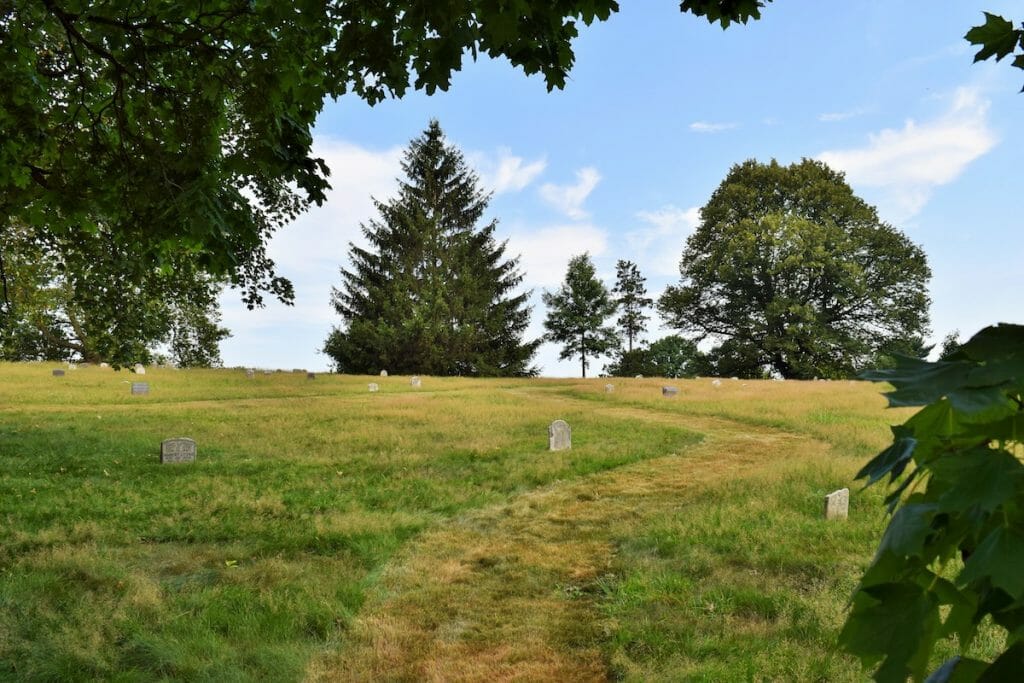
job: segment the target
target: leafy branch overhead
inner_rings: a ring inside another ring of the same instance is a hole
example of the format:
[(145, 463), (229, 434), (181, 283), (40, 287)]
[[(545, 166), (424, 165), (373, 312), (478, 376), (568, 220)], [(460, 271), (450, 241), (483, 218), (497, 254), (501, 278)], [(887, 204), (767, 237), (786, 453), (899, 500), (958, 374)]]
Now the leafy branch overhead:
[(975, 62), (987, 60), (992, 57), (999, 61), (1013, 53), (1012, 65), (1018, 68), (1024, 69), (1024, 21), (1019, 29), (1014, 27), (1012, 22), (1000, 16), (985, 12), (985, 23), (973, 28), (964, 36), (970, 43), (980, 47), (974, 58)]

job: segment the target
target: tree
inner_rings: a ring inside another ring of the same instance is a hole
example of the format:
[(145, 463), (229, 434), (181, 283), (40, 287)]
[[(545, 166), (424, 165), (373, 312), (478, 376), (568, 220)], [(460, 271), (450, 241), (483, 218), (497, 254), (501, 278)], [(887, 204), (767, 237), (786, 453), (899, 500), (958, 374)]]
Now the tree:
[(704, 358), (694, 342), (677, 335), (669, 335), (649, 344), (630, 350), (619, 350), (618, 356), (605, 369), (610, 376), (628, 377), (640, 374), (647, 376), (658, 376), (672, 378), (696, 376), (704, 366)]
[(182, 366), (220, 364), (218, 343), (230, 333), (219, 325), (218, 297), (220, 284), (197, 268), (189, 254), (179, 253), (168, 260), (164, 269), (139, 270), (130, 261), (132, 256), (119, 246), (110, 232), (101, 226), (96, 233), (78, 233), (73, 239), (52, 237), (42, 242), (29, 227), (14, 223), (0, 234), (0, 251), (4, 252), (7, 277), (7, 300), (4, 318), (12, 322), (0, 330), (0, 356), (7, 360), (81, 360), (91, 362), (107, 361), (115, 365), (150, 362), (155, 348), (168, 342), (172, 359)]
[(963, 345), (959, 334), (959, 330), (953, 330), (944, 337), (940, 345), (939, 360), (947, 360), (955, 354), (960, 351)]
[(494, 241), (497, 220), (478, 227), (490, 198), (480, 190), (478, 180), (456, 148), (446, 144), (440, 125), (433, 120), (425, 132), (411, 142), (401, 164), (407, 179), (400, 183), (397, 199), (375, 203), (381, 218), (361, 227), (370, 248), (350, 246), (351, 271), (342, 269), (343, 287), (332, 291), (332, 304), (344, 321), (344, 329), (333, 329), (324, 347), (340, 372), (374, 373), (381, 369), (409, 374), (514, 376), (536, 374), (529, 364), (540, 341), (525, 342), (521, 339), (529, 322), (528, 293), (511, 294), (523, 282), (516, 258), (504, 259), (505, 244)]
[(548, 331), (544, 340), (562, 344), (563, 348), (560, 354), (562, 360), (580, 356), (582, 375), (585, 379), (588, 365), (588, 355), (592, 357), (605, 353), (618, 345), (618, 340), (613, 328), (604, 324), (606, 319), (615, 313), (616, 306), (604, 284), (596, 276), (596, 272), (588, 253), (570, 258), (565, 281), (555, 293), (543, 292), (542, 299), (549, 309), (544, 325)]
[[(401, 97), (410, 86), (430, 93), (448, 88), (466, 53), (505, 57), (527, 74), (542, 73), (549, 89), (563, 86), (574, 59), (572, 44), (581, 24), (606, 19), (619, 8), (616, 0), (495, 3), (490, 0), (403, 0), (388, 3), (254, 0), (184, 0), (168, 3), (110, 0), (102, 2), (0, 2), (0, 227), (16, 217), (43, 235), (62, 235), (103, 222), (130, 253), (140, 272), (160, 264), (166, 255), (183, 247), (194, 254), (199, 267), (216, 276), (226, 275), (251, 306), (260, 305), (265, 291), (289, 303), (294, 295), (289, 281), (277, 276), (265, 248), (269, 235), (312, 203), (324, 202), (329, 170), (311, 151), (311, 130), (325, 99), (351, 93), (373, 104), (389, 96)], [(723, 24), (757, 18), (761, 2), (750, 0), (683, 0), (680, 8)]]
[(659, 310), (673, 328), (729, 342), (745, 361), (742, 374), (758, 376), (768, 369), (788, 378), (846, 377), (863, 367), (893, 340), (908, 339), (926, 332), (928, 299), (925, 289), (930, 273), (923, 251), (895, 229), (879, 220), (875, 209), (855, 196), (842, 175), (821, 162), (807, 159), (789, 166), (751, 160), (734, 166), (701, 211), (702, 223), (687, 241), (680, 267), (682, 282), (668, 288), (659, 301)]
[(616, 283), (612, 291), (616, 295), (615, 301), (620, 313), (617, 323), (619, 329), (626, 338), (627, 342), (627, 351), (632, 351), (635, 338), (646, 330), (645, 321), (650, 318), (644, 314), (644, 309), (648, 307), (653, 303), (652, 299), (646, 297), (647, 291), (645, 285), (645, 280), (641, 275), (636, 264), (630, 261), (618, 260), (616, 267)]

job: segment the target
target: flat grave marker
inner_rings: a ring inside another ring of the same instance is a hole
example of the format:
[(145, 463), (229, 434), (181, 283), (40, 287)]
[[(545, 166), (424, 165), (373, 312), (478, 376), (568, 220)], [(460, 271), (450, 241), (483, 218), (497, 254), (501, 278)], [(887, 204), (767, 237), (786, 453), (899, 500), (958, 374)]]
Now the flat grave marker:
[(62, 377), (65, 376), (65, 371), (62, 369), (53, 369), (52, 372), (52, 376), (58, 377)]
[(377, 383), (370, 383), (369, 382), (368, 387), (369, 392), (377, 392), (379, 391), (379, 387)]
[(148, 382), (131, 382), (131, 395), (149, 395), (149, 386)]
[(165, 439), (161, 444), (160, 460), (162, 464), (171, 463), (194, 462), (196, 458), (196, 443), (193, 439), (185, 437)]

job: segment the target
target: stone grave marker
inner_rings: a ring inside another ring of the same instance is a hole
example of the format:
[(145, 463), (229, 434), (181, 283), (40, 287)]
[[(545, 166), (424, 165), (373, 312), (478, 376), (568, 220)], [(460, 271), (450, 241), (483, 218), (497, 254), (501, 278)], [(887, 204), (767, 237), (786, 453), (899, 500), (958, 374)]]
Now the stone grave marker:
[(379, 387), (377, 383), (370, 383), (369, 382), (368, 387), (369, 392), (377, 392), (379, 391)]
[(313, 372), (307, 372), (307, 378), (308, 380), (312, 380), (316, 378), (316, 374)]
[(133, 369), (136, 374), (144, 375), (146, 372), (145, 367), (141, 364), (136, 364)]
[(149, 384), (146, 382), (131, 382), (131, 395), (149, 395)]
[(381, 370), (380, 373), (380, 377), (387, 377), (388, 375), (388, 374), (387, 370)]
[(665, 397), (672, 397), (677, 395), (679, 390), (678, 387), (672, 386), (662, 386), (662, 395)]
[(100, 365), (101, 368), (108, 368), (109, 366), (109, 364), (105, 362), (101, 362)]
[(608, 393), (612, 393), (614, 390), (614, 385), (612, 384), (606, 384), (605, 387), (605, 392)]
[(571, 431), (570, 426), (563, 420), (559, 419), (552, 422), (548, 428), (549, 442), (549, 450), (552, 451), (571, 449)]
[(162, 464), (171, 463), (194, 462), (196, 458), (196, 444), (194, 440), (190, 438), (183, 437), (164, 440), (161, 444), (160, 460)]
[(421, 378), (418, 376), (413, 376), (410, 380), (411, 387), (416, 388), (421, 388)]
[(825, 519), (848, 519), (849, 497), (849, 488), (842, 488), (825, 496), (824, 503), (824, 513)]
[(62, 369), (53, 369), (52, 372), (52, 376), (58, 377), (62, 377), (65, 376), (65, 371)]
[(719, 379), (715, 379), (711, 382), (714, 387), (718, 387), (721, 386), (721, 380)]
[(644, 376), (641, 374), (637, 374), (635, 377), (635, 379), (643, 379)]
[(246, 375), (247, 379), (254, 379), (255, 375), (255, 371), (252, 369), (247, 369), (246, 371)]

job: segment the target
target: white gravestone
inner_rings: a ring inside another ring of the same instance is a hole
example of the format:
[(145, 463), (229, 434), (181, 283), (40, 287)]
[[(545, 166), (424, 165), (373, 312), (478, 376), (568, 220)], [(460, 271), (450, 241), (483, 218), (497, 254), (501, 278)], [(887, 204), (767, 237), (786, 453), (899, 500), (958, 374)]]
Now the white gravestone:
[(421, 388), (421, 378), (418, 376), (413, 376), (410, 380), (410, 386), (414, 388)]
[(614, 390), (614, 385), (612, 384), (606, 384), (605, 387), (605, 392), (608, 393), (612, 393)]
[(662, 386), (662, 395), (665, 397), (672, 397), (678, 395), (678, 387), (672, 386)]
[(141, 364), (136, 364), (133, 369), (136, 375), (137, 374), (143, 375), (147, 373), (146, 372), (145, 367)]
[(549, 450), (552, 451), (571, 449), (571, 430), (568, 424), (564, 421), (559, 419), (551, 423), (548, 430), (549, 438)]
[(254, 379), (255, 375), (255, 370), (253, 369), (247, 369), (246, 372), (246, 377), (249, 379)]
[(379, 387), (377, 383), (370, 383), (369, 382), (368, 387), (369, 392), (377, 392), (379, 391)]
[(181, 437), (164, 440), (161, 444), (161, 450), (160, 459), (161, 463), (169, 463), (194, 462), (196, 458), (196, 442), (190, 438)]
[(387, 377), (388, 375), (388, 374), (387, 370), (381, 370), (380, 375), (380, 377)]
[(717, 379), (715, 379), (711, 382), (714, 387), (717, 387), (721, 386), (721, 380)]
[(829, 494), (825, 497), (824, 504), (824, 514), (826, 519), (848, 519), (849, 497), (849, 488), (843, 488)]

